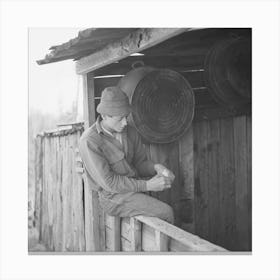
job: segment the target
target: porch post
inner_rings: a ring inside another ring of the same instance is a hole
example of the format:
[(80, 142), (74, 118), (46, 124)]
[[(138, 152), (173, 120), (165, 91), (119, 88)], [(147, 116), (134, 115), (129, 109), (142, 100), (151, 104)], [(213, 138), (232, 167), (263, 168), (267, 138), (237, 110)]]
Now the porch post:
[[(84, 203), (85, 211), (85, 231), (86, 251), (103, 251), (101, 244), (101, 240), (99, 228), (100, 223), (99, 218), (99, 205), (98, 196), (97, 192), (90, 189), (87, 180), (84, 180), (84, 197), (85, 205)], [(94, 91), (94, 76), (92, 72), (83, 75), (83, 103), (84, 121), (84, 125), (85, 129), (91, 126), (94, 122), (96, 117), (95, 114)]]

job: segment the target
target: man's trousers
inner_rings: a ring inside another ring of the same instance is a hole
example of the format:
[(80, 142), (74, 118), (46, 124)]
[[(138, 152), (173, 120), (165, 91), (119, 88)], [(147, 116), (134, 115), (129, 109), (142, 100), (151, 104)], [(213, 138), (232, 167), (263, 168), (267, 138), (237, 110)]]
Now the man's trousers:
[(174, 218), (173, 209), (167, 204), (161, 201), (146, 194), (142, 193), (130, 193), (125, 195), (121, 194), (116, 194), (109, 198), (101, 195), (99, 197), (100, 204), (104, 211), (106, 213), (112, 216), (127, 217), (131, 217), (139, 215), (157, 217), (166, 221), (172, 224), (174, 223)]

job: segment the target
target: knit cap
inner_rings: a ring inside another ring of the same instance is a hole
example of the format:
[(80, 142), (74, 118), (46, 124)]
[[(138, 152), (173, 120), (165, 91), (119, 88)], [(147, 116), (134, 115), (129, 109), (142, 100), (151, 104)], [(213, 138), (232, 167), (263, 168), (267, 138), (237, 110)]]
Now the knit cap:
[(127, 96), (119, 87), (115, 86), (113, 87), (108, 87), (103, 90), (101, 96), (101, 101), (98, 105), (96, 109), (98, 113), (105, 115), (114, 116), (124, 116), (128, 115), (131, 111), (131, 107), (129, 103), (129, 100)]

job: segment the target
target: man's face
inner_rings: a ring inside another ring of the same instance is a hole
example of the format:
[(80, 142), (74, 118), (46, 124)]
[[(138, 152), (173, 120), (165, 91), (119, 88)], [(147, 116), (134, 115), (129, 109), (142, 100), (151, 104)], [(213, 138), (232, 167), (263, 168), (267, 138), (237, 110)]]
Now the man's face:
[(129, 116), (105, 116), (103, 120), (105, 121), (106, 126), (112, 130), (112, 131), (117, 132), (122, 132), (123, 130), (127, 125), (127, 117)]

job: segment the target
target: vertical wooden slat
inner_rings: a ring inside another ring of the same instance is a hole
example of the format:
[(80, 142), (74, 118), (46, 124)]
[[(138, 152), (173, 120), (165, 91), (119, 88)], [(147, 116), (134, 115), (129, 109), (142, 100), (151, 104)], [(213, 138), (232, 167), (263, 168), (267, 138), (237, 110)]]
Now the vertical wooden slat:
[(247, 204), (248, 210), (248, 250), (252, 251), (252, 117), (247, 115), (246, 120), (246, 129), (247, 135), (246, 133), (247, 139), (247, 178), (248, 198)]
[(182, 182), (183, 184), (182, 189), (182, 193), (185, 198), (193, 200), (194, 198), (194, 165), (193, 159), (194, 161), (193, 148), (193, 127), (191, 126), (188, 130), (183, 136), (180, 140), (179, 145), (179, 156), (181, 171)]
[(63, 163), (64, 169), (64, 174), (63, 178), (64, 184), (64, 201), (65, 199), (64, 208), (64, 212), (65, 210), (64, 217), (64, 222), (65, 250), (67, 251), (71, 251), (72, 247), (72, 241), (71, 243), (72, 234), (71, 230), (72, 226), (72, 221), (71, 200), (71, 181), (70, 174), (71, 170), (69, 170), (69, 167), (70, 155), (68, 147), (69, 147), (69, 139), (66, 135), (64, 145), (64, 154), (63, 158), (64, 164)]
[(158, 251), (163, 252), (168, 251), (168, 236), (157, 230), (155, 230), (155, 239), (156, 247)]
[(51, 194), (51, 175), (50, 171), (51, 165), (51, 140), (48, 136), (47, 138), (47, 142), (46, 142), (48, 150), (46, 155), (47, 157), (47, 165), (46, 170), (47, 172), (46, 177), (47, 181), (46, 188), (46, 192), (47, 196), (46, 201), (46, 222), (45, 226), (46, 238), (49, 250), (52, 250), (51, 242), (53, 241), (51, 239), (50, 228), (52, 216)]
[(39, 236), (39, 240), (42, 240), (42, 234), (41, 230), (42, 226), (42, 188), (43, 164), (43, 141), (41, 136), (37, 136), (35, 141), (36, 144), (35, 149), (36, 147), (35, 174), (35, 215), (34, 213), (35, 219), (35, 224), (37, 231), (38, 229)]
[(50, 244), (50, 249), (54, 251), (54, 226), (55, 222), (56, 210), (54, 204), (54, 198), (56, 185), (55, 182), (55, 176), (56, 168), (55, 164), (56, 160), (55, 155), (55, 137), (50, 137), (50, 152), (51, 150), (50, 157), (50, 168), (49, 172), (50, 178), (49, 193), (50, 191), (49, 208), (49, 224)]
[(119, 217), (114, 217), (113, 235), (114, 236), (113, 241), (113, 250), (116, 251), (120, 251), (121, 237), (121, 233), (120, 222), (121, 218)]
[(55, 232), (57, 240), (56, 249), (58, 251), (62, 251), (62, 242), (63, 236), (62, 238), (63, 233), (62, 229), (63, 225), (63, 212), (62, 202), (63, 198), (62, 195), (62, 179), (63, 181), (62, 174), (62, 167), (63, 169), (62, 163), (61, 142), (61, 138), (59, 135), (57, 138), (57, 145), (56, 149), (57, 157), (57, 190), (56, 194), (57, 198), (57, 209), (56, 218), (57, 216), (56, 228)]
[(53, 193), (53, 229), (52, 227), (53, 235), (53, 250), (56, 251), (58, 246), (57, 233), (56, 235), (57, 229), (57, 216), (58, 212), (57, 197), (57, 188), (58, 184), (57, 179), (57, 158), (56, 147), (57, 137), (54, 137), (53, 140), (53, 180), (54, 184)]
[(51, 137), (49, 137), (49, 163), (48, 178), (49, 182), (48, 189), (49, 196), (48, 203), (48, 216), (49, 224), (48, 222), (49, 240), (49, 248), (50, 250), (54, 250), (53, 246), (54, 246), (53, 234), (53, 230), (54, 210), (53, 200), (54, 186), (54, 166), (53, 152), (54, 148), (53, 145), (54, 139)]
[(100, 249), (101, 251), (105, 251), (106, 246), (106, 242), (105, 225), (105, 214), (103, 209), (102, 209), (99, 204), (99, 239)]
[(179, 165), (179, 143), (180, 142), (176, 141), (174, 142), (169, 144), (169, 155), (168, 159), (169, 159), (167, 168), (168, 167), (171, 171), (172, 170), (175, 176), (175, 179), (170, 190), (171, 197), (171, 201), (169, 201), (173, 209), (174, 213), (175, 220), (174, 223), (177, 227), (181, 225), (181, 206), (180, 201), (182, 197), (182, 186), (180, 178)]
[(221, 145), (219, 158), (220, 162), (219, 182), (222, 208), (221, 215), (223, 218), (224, 244), (220, 244), (230, 250), (234, 250), (236, 247), (236, 234), (235, 211), (235, 173), (234, 154), (233, 137), (234, 139), (233, 130), (233, 118), (227, 118), (220, 121), (220, 137)]
[(48, 204), (49, 198), (49, 194), (48, 190), (49, 184), (49, 157), (50, 153), (49, 148), (49, 139), (46, 137), (44, 137), (44, 167), (43, 186), (43, 190), (42, 197), (43, 195), (42, 214), (42, 238), (43, 242), (47, 247), (49, 251), (49, 244), (49, 226), (48, 228), (49, 222)]
[(93, 73), (83, 74), (83, 105), (84, 121), (84, 125), (85, 129), (86, 129), (94, 123), (95, 119), (95, 113), (94, 94), (94, 78)]
[[(101, 251), (100, 243), (100, 239), (99, 232), (100, 234), (99, 225), (99, 203), (98, 196), (97, 192), (91, 190), (88, 185), (86, 178), (84, 181), (85, 217), (85, 221), (86, 241), (86, 247), (88, 251)], [(87, 74), (83, 75), (83, 92), (84, 102), (83, 100), (84, 108), (84, 112), (85, 130), (94, 123), (95, 119), (94, 89), (94, 76), (92, 72)], [(83, 176), (84, 179), (87, 176)]]
[(208, 240), (214, 243), (219, 243), (220, 238), (220, 215), (221, 211), (224, 211), (220, 208), (219, 193), (219, 184), (218, 175), (220, 171), (219, 168), (219, 159), (218, 159), (220, 143), (220, 129), (219, 120), (208, 121), (208, 149), (207, 147), (208, 155), (207, 154), (208, 162), (208, 168), (209, 172), (208, 177), (208, 203), (209, 225), (209, 238)]
[(77, 233), (78, 233), (79, 225), (77, 220), (77, 216), (79, 216), (79, 210), (78, 206), (79, 200), (78, 194), (79, 196), (79, 188), (77, 179), (75, 175), (77, 174), (75, 171), (75, 147), (76, 149), (75, 140), (75, 135), (71, 134), (70, 135), (70, 141), (71, 161), (71, 167), (72, 187), (72, 195), (71, 199), (72, 203), (72, 216), (73, 222), (72, 233), (73, 247), (73, 251), (79, 251), (79, 237)]
[(70, 137), (71, 141), (70, 146), (71, 150), (71, 165), (72, 185), (72, 206), (73, 226), (72, 230), (73, 240), (73, 250), (75, 251), (79, 251), (80, 247), (79, 232), (79, 221), (78, 223), (77, 217), (79, 217), (79, 188), (77, 177), (77, 173), (75, 171), (75, 147), (76, 149), (75, 135), (71, 133)]
[(249, 220), (248, 215), (248, 206), (247, 167), (247, 150), (246, 127), (246, 116), (243, 116), (234, 118), (234, 138), (235, 160), (235, 188), (236, 194), (235, 198), (236, 206), (236, 217), (237, 237), (236, 237), (239, 249), (242, 250), (248, 250), (248, 243), (249, 239), (248, 232), (248, 224)]
[(203, 238), (207, 239), (209, 235), (209, 229), (208, 224), (209, 220), (208, 213), (208, 176), (209, 172), (208, 168), (207, 149), (208, 127), (207, 121), (203, 121), (195, 124), (194, 127), (194, 163), (195, 185), (195, 200), (194, 198), (195, 206), (195, 229), (197, 234)]
[[(95, 193), (91, 190), (88, 183), (87, 184), (87, 179), (85, 175), (83, 175), (84, 185), (84, 191), (85, 213), (85, 235), (86, 247), (86, 251), (100, 251), (99, 244), (99, 236), (98, 227), (94, 227), (98, 222), (99, 218), (95, 214), (93, 207), (94, 203), (94, 197)], [(97, 196), (96, 199), (98, 199)], [(98, 219), (97, 221), (95, 220)]]
[(42, 186), (42, 204), (41, 208), (42, 214), (41, 231), (42, 237), (42, 241), (47, 247), (46, 233), (45, 229), (46, 225), (46, 217), (47, 213), (46, 206), (46, 199), (47, 195), (46, 190), (46, 179), (47, 175), (46, 168), (47, 165), (46, 160), (46, 140), (44, 136), (43, 141), (43, 176), (42, 181), (43, 179)]
[(181, 219), (184, 224), (185, 229), (194, 233), (195, 229), (194, 228), (194, 172), (194, 163), (193, 140), (193, 125), (188, 130), (182, 137), (179, 142), (179, 155), (180, 181), (180, 185), (182, 193), (181, 204), (181, 214), (180, 212)]
[[(82, 178), (75, 172), (76, 164), (75, 160), (74, 159), (73, 166), (73, 174), (75, 179), (75, 183), (73, 185), (75, 191), (76, 189), (76, 192), (74, 196), (73, 195), (73, 200), (76, 202), (75, 205), (76, 212), (75, 213), (76, 227), (75, 231), (78, 244), (77, 245), (77, 250), (80, 251), (85, 251), (85, 247), (84, 228), (84, 218), (83, 197), (83, 191)], [(73, 149), (74, 156), (75, 156), (75, 152), (78, 146), (78, 142), (81, 134), (79, 130), (74, 136), (74, 145), (75, 149)]]
[(132, 251), (141, 251), (142, 249), (142, 245), (141, 238), (142, 240), (141, 231), (141, 223), (134, 218), (132, 217), (130, 218), (131, 236), (131, 247)]
[(62, 204), (62, 251), (66, 251), (67, 241), (67, 235), (66, 237), (67, 231), (67, 217), (68, 213), (67, 208), (67, 202), (66, 187), (67, 189), (66, 182), (66, 178), (67, 174), (66, 167), (66, 155), (65, 151), (66, 141), (65, 137), (62, 137), (61, 146), (61, 151), (62, 159), (61, 157), (62, 163), (62, 184), (61, 188)]
[(121, 238), (121, 234), (120, 219), (122, 218), (115, 216), (111, 216), (107, 215), (107, 219), (109, 224), (111, 225), (111, 229), (113, 233), (112, 242), (112, 248), (110, 248), (114, 251), (120, 251)]

